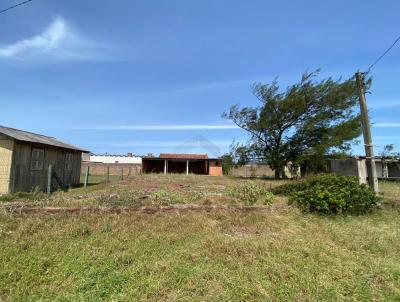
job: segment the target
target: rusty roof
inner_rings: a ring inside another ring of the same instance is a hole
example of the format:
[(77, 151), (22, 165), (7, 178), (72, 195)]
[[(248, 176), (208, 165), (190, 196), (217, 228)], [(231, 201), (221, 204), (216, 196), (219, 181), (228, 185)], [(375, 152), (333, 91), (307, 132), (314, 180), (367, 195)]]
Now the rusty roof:
[(183, 154), (165, 153), (161, 153), (159, 156), (159, 158), (178, 159), (208, 159), (208, 155), (206, 154)]
[(16, 140), (26, 142), (43, 144), (62, 148), (81, 151), (86, 153), (88, 151), (76, 146), (71, 145), (60, 141), (52, 137), (34, 133), (26, 131), (16, 129), (3, 126), (0, 126), (0, 133), (10, 137)]

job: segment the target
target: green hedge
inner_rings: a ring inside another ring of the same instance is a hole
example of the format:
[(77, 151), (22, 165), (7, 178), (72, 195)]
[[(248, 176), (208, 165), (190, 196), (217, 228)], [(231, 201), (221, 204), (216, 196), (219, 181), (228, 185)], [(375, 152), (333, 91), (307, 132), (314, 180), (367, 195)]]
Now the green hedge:
[(356, 177), (346, 176), (339, 176), (331, 174), (324, 174), (308, 178), (302, 182), (298, 182), (284, 185), (275, 189), (273, 194), (281, 194), (289, 196), (289, 202), (297, 205), (303, 210), (309, 212), (330, 213), (334, 214), (347, 213), (355, 214), (364, 213), (376, 207), (379, 202), (379, 198), (364, 184), (360, 185)]

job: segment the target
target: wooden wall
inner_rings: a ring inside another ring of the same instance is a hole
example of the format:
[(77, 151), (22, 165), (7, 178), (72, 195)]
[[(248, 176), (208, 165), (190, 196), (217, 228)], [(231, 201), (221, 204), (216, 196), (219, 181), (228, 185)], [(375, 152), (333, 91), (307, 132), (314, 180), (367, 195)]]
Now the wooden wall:
[(1, 134), (0, 135), (0, 194), (5, 194), (9, 193), (10, 179), (11, 168), (12, 160), (12, 156), (14, 145), (14, 141), (5, 136)]
[[(15, 141), (12, 164), (11, 175), (11, 185), (10, 187), (12, 192), (25, 191), (42, 191), (46, 190), (47, 184), (47, 178), (48, 168), (51, 163), (53, 170), (62, 181), (65, 186), (76, 186), (80, 184), (81, 155), (81, 151), (63, 149), (51, 146)], [(32, 148), (37, 148), (44, 149), (44, 162), (43, 169), (39, 170), (31, 170), (30, 168)], [(68, 153), (73, 154), (72, 167), (70, 171), (65, 170), (65, 155)], [(53, 180), (53, 189), (58, 188), (57, 183)]]

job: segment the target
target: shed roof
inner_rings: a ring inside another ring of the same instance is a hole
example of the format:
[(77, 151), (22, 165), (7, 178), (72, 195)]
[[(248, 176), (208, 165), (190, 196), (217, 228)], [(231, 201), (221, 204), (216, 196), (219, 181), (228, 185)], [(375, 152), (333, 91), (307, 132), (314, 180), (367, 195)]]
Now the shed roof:
[(88, 151), (79, 147), (64, 143), (52, 137), (25, 131), (7, 127), (0, 125), (0, 133), (10, 137), (16, 140), (26, 142), (43, 144), (62, 148), (81, 151), (84, 152), (88, 152)]
[(208, 159), (208, 155), (206, 154), (178, 154), (170, 153), (172, 154), (166, 153), (161, 153), (159, 157), (162, 158), (174, 159), (172, 158), (181, 159)]
[(161, 153), (159, 157), (150, 156), (146, 156), (142, 157), (142, 160), (191, 160), (221, 160), (221, 158), (211, 158), (206, 154), (175, 154)]

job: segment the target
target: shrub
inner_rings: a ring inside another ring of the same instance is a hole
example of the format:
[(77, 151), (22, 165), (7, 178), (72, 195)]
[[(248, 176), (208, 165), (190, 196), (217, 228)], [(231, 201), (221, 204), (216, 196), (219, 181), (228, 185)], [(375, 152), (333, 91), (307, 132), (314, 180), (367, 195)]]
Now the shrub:
[(310, 212), (329, 213), (337, 214), (340, 213), (351, 213), (353, 214), (364, 213), (377, 206), (379, 199), (364, 183), (360, 185), (356, 177), (346, 176), (339, 176), (330, 174), (326, 174), (309, 178), (300, 184), (284, 189), (289, 192), (295, 188), (299, 191), (292, 191), (289, 196), (289, 201), (298, 205), (302, 210)]
[(232, 188), (229, 193), (232, 196), (240, 200), (246, 205), (253, 205), (257, 203), (267, 205), (272, 204), (274, 196), (271, 192), (264, 188), (265, 187), (260, 186), (253, 182), (247, 182), (242, 185)]
[(303, 181), (291, 181), (291, 182), (271, 189), (271, 192), (276, 195), (289, 195), (296, 192), (301, 191), (305, 189), (305, 182)]

